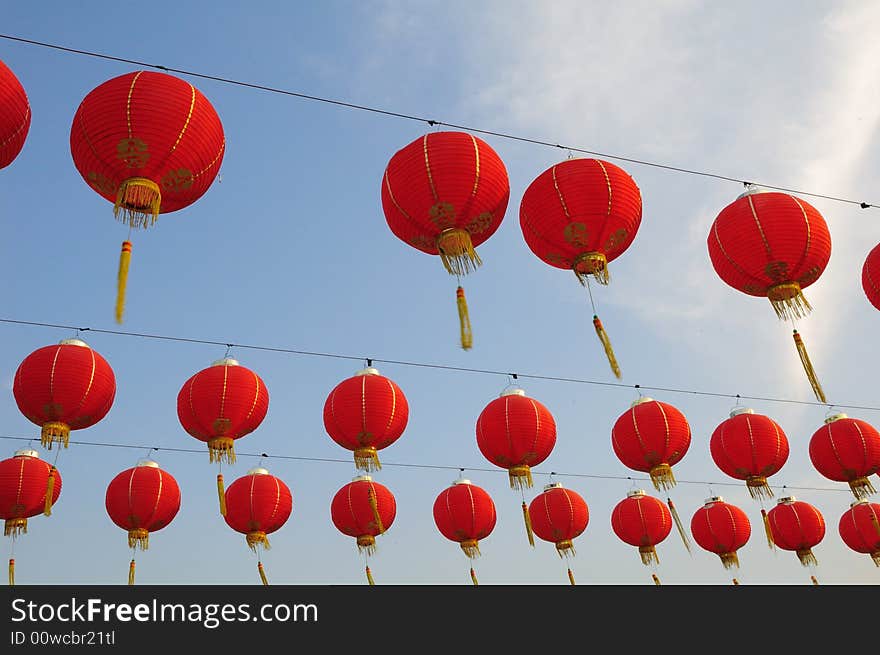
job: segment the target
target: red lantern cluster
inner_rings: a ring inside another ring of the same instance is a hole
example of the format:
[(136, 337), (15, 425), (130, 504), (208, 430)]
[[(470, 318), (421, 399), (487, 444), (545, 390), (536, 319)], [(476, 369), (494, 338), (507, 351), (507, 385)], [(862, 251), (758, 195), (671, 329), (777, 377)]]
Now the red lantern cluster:
[[(540, 539), (554, 544), (560, 557), (570, 557), (575, 555), (574, 540), (585, 531), (589, 521), (589, 508), (582, 496), (573, 490), (563, 488), (562, 483), (552, 483), (545, 486), (543, 492), (532, 500), (527, 509), (533, 531)], [(571, 584), (575, 584), (573, 574), (569, 568), (568, 573)]]
[(827, 417), (824, 425), (813, 434), (809, 443), (809, 457), (816, 470), (827, 479), (840, 482), (847, 482), (854, 496), (858, 499), (862, 499), (876, 492), (868, 476), (880, 471), (880, 433), (870, 424), (862, 420), (848, 417), (844, 412)]
[(737, 506), (727, 503), (718, 495), (706, 500), (704, 506), (696, 511), (691, 520), (691, 531), (696, 542), (705, 550), (718, 555), (725, 569), (740, 567), (737, 552), (747, 543), (751, 534), (751, 525), (745, 512)]
[[(482, 488), (473, 484), (468, 479), (460, 478), (444, 490), (437, 496), (433, 505), (433, 515), (435, 523), (440, 533), (450, 541), (457, 542), (466, 556), (472, 560), (480, 556), (479, 543), (490, 535), (495, 527), (497, 518), (495, 505), (490, 495)], [(473, 584), (479, 584), (472, 566), (470, 572)]]
[(28, 134), (31, 121), (31, 111), (27, 95), (21, 83), (14, 73), (4, 62), (0, 59), (0, 169), (7, 167), (15, 160), (22, 150)]
[(659, 558), (655, 547), (666, 539), (671, 532), (672, 524), (671, 512), (661, 500), (649, 495), (643, 490), (634, 490), (627, 493), (626, 498), (617, 503), (612, 511), (611, 520), (612, 529), (618, 538), (629, 545), (638, 547), (642, 563), (646, 565), (659, 564)]
[(803, 566), (812, 566), (818, 563), (812, 549), (821, 542), (825, 535), (825, 523), (824, 518), (817, 508), (810, 504), (799, 500), (792, 496), (779, 498), (775, 507), (766, 512), (771, 536), (775, 545), (784, 550), (795, 552), (799, 560)]
[(387, 531), (391, 526), (396, 516), (396, 499), (388, 488), (372, 479), (370, 475), (360, 475), (337, 491), (331, 502), (331, 519), (336, 528), (345, 535), (355, 538), (359, 552), (373, 555), (376, 545), (376, 537)]

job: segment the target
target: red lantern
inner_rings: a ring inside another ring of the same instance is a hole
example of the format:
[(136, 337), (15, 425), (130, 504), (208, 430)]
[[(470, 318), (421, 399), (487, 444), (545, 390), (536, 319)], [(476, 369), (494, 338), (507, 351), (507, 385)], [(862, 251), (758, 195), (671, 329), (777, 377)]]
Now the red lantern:
[[(393, 234), (409, 245), (427, 254), (438, 255), (447, 271), (457, 277), (468, 274), (483, 263), (474, 249), (487, 240), (499, 227), (507, 209), (510, 192), (507, 170), (497, 153), (484, 140), (464, 132), (443, 131), (425, 134), (396, 152), (387, 164), (382, 181), (381, 198), (386, 221)], [(459, 283), (457, 291), (462, 347), (468, 350), (472, 345), (472, 336), (463, 289)]]
[(867, 298), (873, 307), (880, 310), (880, 243), (869, 252), (863, 264), (862, 273), (862, 284), (863, 290)]
[[(114, 204), (114, 215), (132, 228), (146, 228), (156, 222), (159, 214), (176, 211), (192, 204), (207, 191), (220, 169), (225, 149), (225, 139), (221, 121), (208, 99), (189, 82), (163, 72), (135, 71), (107, 80), (88, 93), (77, 109), (70, 131), (70, 148), (75, 167), (88, 185), (102, 197)], [(126, 281), (132, 244), (128, 239), (122, 243), (116, 311), (116, 322), (122, 322)]]
[(101, 355), (80, 339), (65, 339), (58, 344), (37, 349), (25, 358), (17, 369), (13, 385), (13, 391), (19, 410), (30, 421), (41, 427), (41, 444), (50, 450), (55, 441), (68, 448), (70, 431), (90, 427), (105, 417), (114, 402), (116, 387), (115, 375), (111, 367)]
[[(331, 502), (331, 519), (336, 528), (342, 533), (356, 539), (358, 550), (368, 556), (375, 552), (377, 536), (383, 534), (391, 527), (396, 515), (396, 500), (388, 488), (372, 479), (370, 475), (360, 475), (338, 490)], [(369, 565), (366, 572), (369, 583), (374, 584)]]
[[(520, 207), (520, 224), (525, 242), (534, 254), (550, 266), (573, 271), (582, 285), (587, 286), (591, 277), (604, 286), (609, 283), (608, 263), (620, 256), (630, 247), (640, 226), (642, 215), (641, 191), (628, 173), (613, 163), (597, 159), (572, 158), (550, 167), (533, 180), (523, 195)], [(613, 372), (620, 379), (621, 373), (606, 333), (594, 310), (594, 326), (603, 345)]]
[(357, 372), (354, 376), (343, 380), (331, 391), (324, 404), (323, 415), (324, 427), (330, 437), (343, 448), (353, 451), (356, 468), (368, 471), (381, 469), (377, 451), (394, 443), (403, 434), (408, 421), (409, 409), (406, 397), (394, 381), (379, 374), (378, 370), (370, 366)]
[[(436, 526), (444, 537), (459, 544), (465, 555), (472, 560), (480, 556), (479, 542), (490, 535), (496, 525), (496, 510), (493, 500), (485, 490), (466, 479), (460, 478), (436, 497), (433, 507), (433, 515)], [(470, 572), (473, 585), (479, 584), (472, 566)]]
[[(712, 225), (707, 241), (710, 258), (715, 271), (722, 280), (734, 289), (751, 296), (768, 298), (779, 318), (792, 320), (806, 316), (812, 309), (802, 291), (818, 279), (828, 264), (831, 252), (830, 234), (823, 216), (809, 203), (786, 193), (768, 191), (752, 187), (719, 213)], [(825, 403), (825, 397), (799, 334), (795, 328), (793, 335), (803, 365), (817, 398)]]
[(0, 59), (0, 169), (7, 167), (13, 162), (22, 150), (28, 134), (31, 121), (31, 111), (27, 95), (20, 81), (4, 62)]
[(838, 526), (840, 537), (849, 548), (858, 553), (870, 555), (875, 565), (880, 567), (880, 504), (870, 503), (866, 500), (862, 499), (851, 502), (850, 507), (841, 517)]
[(758, 414), (749, 408), (737, 408), (730, 413), (730, 417), (716, 427), (710, 439), (710, 450), (712, 459), (721, 471), (734, 479), (745, 480), (747, 488), (752, 498), (768, 498), (774, 495), (767, 481), (768, 477), (778, 472), (787, 461), (789, 454), (789, 445), (786, 435), (778, 423), (764, 415)]
[(258, 555), (258, 570), (263, 584), (268, 585), (260, 554), (260, 548), (267, 550), (271, 547), (267, 536), (280, 529), (288, 520), (292, 511), (292, 497), (290, 489), (281, 479), (269, 473), (266, 468), (256, 467), (249, 470), (246, 475), (235, 480), (225, 491), (225, 502), (227, 509), (224, 518), (228, 526), (234, 530), (245, 535), (248, 547)]
[(837, 413), (825, 419), (825, 425), (812, 435), (809, 445), (809, 454), (811, 462), (818, 472), (830, 480), (848, 483), (852, 492), (857, 499), (865, 498), (876, 492), (868, 477), (880, 471), (880, 433), (870, 424), (862, 420), (848, 417), (845, 413)]
[[(113, 523), (128, 532), (128, 545), (134, 553), (135, 549), (147, 550), (149, 545), (149, 535), (167, 526), (178, 513), (181, 501), (180, 489), (174, 477), (161, 469), (154, 460), (142, 460), (138, 465), (121, 472), (112, 479), (107, 488), (105, 496), (105, 508)], [(129, 568), (129, 585), (134, 585), (135, 559), (133, 556)]]
[(772, 539), (775, 545), (782, 549), (795, 552), (802, 565), (806, 566), (818, 564), (811, 549), (823, 540), (825, 533), (825, 523), (822, 515), (817, 508), (810, 504), (791, 496), (778, 499), (776, 506), (767, 512)]
[[(237, 360), (227, 357), (216, 361), (209, 367), (201, 370), (186, 381), (178, 394), (177, 405), (178, 418), (185, 431), (194, 438), (207, 443), (210, 461), (235, 463), (234, 441), (247, 435), (257, 429), (267, 414), (269, 402), (268, 391), (263, 381), (256, 373), (241, 365)], [(223, 477), (221, 472), (217, 477), (221, 514), (225, 514), (223, 482)]]
[[(57, 501), (61, 491), (62, 482), (60, 472), (52, 466), (40, 459), (37, 450), (22, 449), (15, 452), (13, 457), (0, 461), (0, 519), (4, 519), (4, 535), (14, 539), (27, 532), (28, 519), (42, 513), (49, 515), (51, 507)], [(14, 558), (9, 559), (9, 584), (14, 587)]]
[[(545, 486), (543, 493), (535, 497), (528, 506), (528, 513), (534, 533), (543, 540), (554, 544), (560, 557), (568, 557), (576, 555), (573, 540), (584, 532), (589, 522), (589, 509), (582, 496), (572, 490), (563, 488), (562, 483), (552, 483)], [(568, 572), (570, 582), (574, 586), (574, 577), (569, 567)]]
[(696, 542), (704, 549), (719, 556), (725, 569), (739, 567), (737, 551), (747, 543), (751, 534), (751, 525), (745, 512), (737, 506), (726, 503), (721, 496), (715, 496), (706, 500), (704, 506), (696, 511), (691, 520), (691, 531)]
[(612, 511), (611, 522), (612, 528), (617, 537), (629, 545), (638, 547), (642, 563), (646, 565), (659, 564), (659, 558), (656, 551), (656, 546), (668, 537), (672, 527), (672, 516), (666, 505), (660, 500), (646, 494), (645, 490), (634, 490), (627, 493), (627, 497), (619, 502)]

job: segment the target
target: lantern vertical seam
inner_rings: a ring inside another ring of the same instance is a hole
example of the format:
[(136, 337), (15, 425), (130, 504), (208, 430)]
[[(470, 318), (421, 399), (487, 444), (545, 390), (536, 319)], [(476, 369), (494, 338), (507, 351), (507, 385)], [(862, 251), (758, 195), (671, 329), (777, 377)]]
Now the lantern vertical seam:
[(439, 199), (435, 188), (430, 165), (428, 150), (428, 136), (426, 133), (423, 138), (423, 148), (425, 168), (428, 180), (434, 200), (436, 203)]
[(599, 160), (595, 158), (596, 163), (598, 164), (602, 171), (605, 179), (608, 192), (608, 204), (606, 212), (606, 217), (611, 216), (612, 202), (612, 187), (609, 176), (605, 167), (603, 163)]
[(558, 165), (554, 165), (551, 170), (551, 174), (556, 192), (564, 213), (567, 219), (572, 220), (566, 203), (563, 194), (559, 188), (558, 181), (556, 175), (556, 170)]
[(757, 215), (757, 211), (754, 205), (752, 196), (747, 196), (748, 201), (752, 216), (756, 225), (767, 252), (768, 262), (772, 260), (773, 257), (771, 249), (766, 237), (759, 219)]
[(274, 520), (280, 504), (280, 482), (278, 478), (273, 476), (273, 480), (275, 483), (276, 493), (276, 497), (273, 508), (272, 512), (269, 517), (269, 521), (273, 521), (272, 525), (274, 525)]
[(567, 490), (562, 489), (563, 494), (568, 504), (569, 510), (569, 524), (566, 536), (573, 539), (574, 537), (574, 509), (573, 504)]
[(855, 429), (859, 436), (860, 440), (862, 444), (862, 459), (863, 463), (862, 467), (862, 471), (868, 470), (868, 463), (867, 458), (868, 450), (866, 440), (862, 431), (857, 421), (853, 420), (851, 424)]
[(196, 88), (191, 84), (189, 84), (191, 91), (191, 100), (189, 110), (183, 126), (174, 144), (165, 159), (165, 162), (176, 149), (184, 135), (190, 123), (192, 117), (196, 99)]
[(255, 390), (254, 397), (251, 407), (246, 416), (244, 421), (249, 421), (254, 412), (259, 399), (261, 394), (261, 380), (255, 372), (251, 371), (254, 377), (255, 386)]
[(251, 475), (249, 494), (249, 528), (253, 527), (257, 530), (261, 529), (263, 525), (255, 525), (258, 523), (255, 519), (254, 514), (254, 488), (257, 476), (258, 475)]
[[(865, 538), (856, 519), (855, 513), (857, 505), (856, 507), (851, 507), (848, 513), (851, 524), (855, 535), (861, 542), (862, 548), (870, 550), (869, 542)], [(869, 511), (873, 513), (873, 508), (871, 508), (869, 503), (868, 507)]]
[(469, 135), (473, 144), (475, 157), (475, 178), (471, 196), (475, 197), (477, 193), (480, 176), (480, 157), (479, 146), (476, 139), (473, 135)]
[(133, 468), (130, 472), (127, 493), (127, 498), (128, 510), (127, 517), (129, 520), (129, 529), (134, 529), (140, 527), (136, 519), (133, 515), (132, 492), (132, 487), (137, 468)]
[(633, 428), (637, 439), (638, 439), (642, 452), (643, 459), (646, 454), (646, 446), (640, 432), (638, 425), (638, 421), (636, 416), (635, 407), (630, 409), (632, 421)]
[(367, 431), (366, 418), (366, 375), (361, 376), (361, 399), (361, 423), (362, 435), (366, 436)]
[(0, 142), (0, 148), (4, 148), (11, 142), (18, 137), (19, 133), (23, 131), (28, 122), (30, 115), (31, 111), (29, 103), (27, 103), (25, 115), (23, 120), (19, 127), (5, 140)]
[(755, 444), (755, 440), (751, 422), (748, 416), (745, 417), (749, 438), (752, 469), (752, 474), (760, 474), (761, 470), (756, 459)]
[[(200, 423), (199, 416), (195, 411), (193, 400), (193, 392), (195, 381), (201, 373), (200, 371), (189, 380), (189, 405), (191, 418), (198, 424)], [(201, 436), (205, 436), (206, 441), (208, 437), (209, 431), (205, 429), (203, 425), (199, 425), (201, 428)]]
[(219, 414), (218, 418), (224, 418), (226, 393), (227, 392), (228, 372), (228, 366), (224, 363), (223, 387), (221, 392)]
[(218, 152), (215, 156), (213, 160), (206, 165), (203, 169), (197, 172), (192, 174), (193, 183), (196, 180), (213, 167), (216, 162), (222, 157), (225, 150), (226, 138), (225, 140), (225, 134), (220, 145)]
[(476, 523), (475, 508), (475, 504), (472, 491), (469, 485), (466, 485), (471, 507), (471, 524), (470, 537), (476, 539), (477, 537)]
[(126, 107), (126, 120), (128, 132), (128, 138), (133, 139), (133, 131), (131, 121), (131, 102), (134, 89), (136, 82), (143, 71), (138, 71), (132, 79), (127, 96)]
[(91, 368), (89, 380), (84, 393), (77, 408), (77, 413), (81, 410), (85, 403), (92, 388), (95, 376), (96, 368), (96, 359), (94, 351), (89, 348), (89, 350), (91, 357)]
[[(534, 412), (535, 420), (535, 432), (531, 452), (535, 453), (535, 457), (532, 461), (538, 457), (538, 441), (542, 425), (541, 422), (541, 413), (534, 399), (528, 398)], [(528, 453), (525, 453), (522, 458), (523, 462), (527, 464), (530, 462), (525, 461), (527, 457)]]
[(391, 392), (391, 401), (392, 401), (390, 413), (383, 438), (387, 438), (390, 432), (393, 421), (396, 415), (397, 401), (395, 384), (391, 380), (386, 378), (386, 382)]
[(772, 464), (773, 473), (777, 472), (781, 467), (779, 462), (781, 455), (783, 441), (780, 435), (781, 429), (779, 425), (774, 421), (771, 418), (770, 421), (773, 426), (776, 439), (776, 449)]
[(158, 475), (158, 488), (156, 491), (156, 497), (154, 505), (148, 521), (145, 521), (146, 525), (143, 526), (149, 531), (153, 529), (155, 519), (164, 489), (164, 478), (163, 473), (159, 468), (155, 471)]
[(803, 253), (800, 260), (792, 271), (792, 278), (795, 274), (800, 268), (808, 256), (812, 237), (810, 220), (804, 207), (800, 201), (793, 196), (789, 195), (789, 196), (797, 205), (800, 210), (805, 222), (807, 233)]
[(19, 476), (18, 488), (16, 496), (16, 505), (21, 506), (21, 494), (23, 485), (24, 473), (24, 469), (26, 461), (26, 457), (21, 457)]
[[(827, 424), (825, 427), (828, 436), (828, 440), (831, 451), (840, 469), (840, 473), (844, 474), (846, 468), (842, 460), (835, 443), (834, 436), (831, 429), (831, 424)], [(841, 476), (845, 478), (845, 475)]]
[(49, 382), (49, 391), (50, 403), (54, 404), (54, 376), (58, 358), (62, 349), (61, 345), (58, 345), (54, 354), (50, 371)]
[(505, 431), (508, 447), (508, 455), (512, 461), (514, 458), (514, 449), (510, 431), (509, 408), (510, 396), (504, 398), (504, 409)]
[(735, 261), (732, 258), (725, 249), (718, 233), (718, 221), (717, 218), (713, 225), (712, 233), (715, 237), (715, 241), (720, 251), (731, 266), (743, 277), (750, 278), (764, 288), (767, 284), (767, 281), (745, 270)]
[(357, 537), (360, 533), (364, 532), (361, 528), (360, 523), (354, 511), (352, 500), (352, 495), (353, 483), (348, 483), (346, 491), (346, 497), (350, 515), (354, 526), (354, 530), (357, 534), (351, 536)]
[(662, 403), (657, 402), (657, 406), (660, 411), (663, 418), (665, 429), (664, 452), (661, 463), (666, 463), (671, 466), (670, 458), (669, 456), (671, 433), (668, 419)]

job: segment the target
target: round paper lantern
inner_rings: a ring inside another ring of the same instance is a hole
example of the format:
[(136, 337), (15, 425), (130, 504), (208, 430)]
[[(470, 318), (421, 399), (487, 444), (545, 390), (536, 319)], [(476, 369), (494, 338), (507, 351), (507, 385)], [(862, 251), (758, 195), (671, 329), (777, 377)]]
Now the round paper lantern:
[[(220, 119), (208, 99), (190, 83), (167, 73), (148, 71), (134, 71), (107, 80), (88, 93), (77, 108), (70, 131), (70, 147), (74, 165), (86, 183), (99, 195), (113, 204), (115, 217), (133, 228), (146, 228), (155, 223), (159, 214), (172, 212), (189, 206), (205, 194), (219, 172), (225, 150), (225, 137)], [(122, 321), (126, 282), (132, 245), (128, 239), (122, 243), (116, 313), (117, 323)]]
[[(405, 243), (422, 252), (439, 256), (446, 270), (457, 277), (470, 273), (482, 264), (475, 249), (495, 233), (504, 217), (510, 193), (508, 174), (503, 162), (498, 155), (485, 141), (468, 133), (456, 131), (439, 131), (423, 135), (396, 152), (389, 161), (384, 172), (381, 189), (381, 201), (387, 224), (394, 235)], [(456, 291), (460, 317), (461, 345), (466, 350), (472, 346), (472, 336), (463, 289), (460, 282)]]
[(748, 490), (752, 498), (768, 498), (774, 495), (767, 481), (768, 477), (778, 472), (786, 462), (790, 453), (788, 440), (782, 428), (772, 419), (749, 408), (738, 408), (731, 411), (730, 416), (716, 427), (710, 438), (710, 451), (712, 459), (720, 470), (732, 478), (745, 481)]
[(737, 551), (747, 543), (751, 534), (751, 525), (745, 512), (737, 506), (725, 502), (722, 496), (714, 496), (706, 500), (704, 506), (696, 511), (691, 520), (691, 531), (695, 540), (704, 550), (718, 555), (725, 569), (739, 567)]
[(70, 431), (93, 426), (107, 415), (115, 399), (116, 383), (113, 370), (104, 358), (80, 339), (65, 339), (55, 345), (41, 347), (27, 356), (18, 367), (13, 384), (13, 392), (18, 408), (27, 419), (41, 427), (41, 444), (50, 450), (55, 441), (68, 448)]
[(767, 515), (771, 536), (775, 545), (784, 550), (795, 552), (802, 565), (808, 566), (817, 564), (817, 560), (811, 549), (824, 539), (825, 531), (825, 520), (817, 508), (806, 502), (797, 500), (793, 495), (778, 499), (777, 505), (768, 511)]
[(844, 543), (852, 550), (858, 553), (869, 555), (876, 566), (880, 567), (880, 504), (870, 503), (862, 498), (851, 503), (849, 509), (841, 516), (838, 527), (840, 536)]
[(871, 249), (866, 258), (863, 264), (862, 273), (862, 287), (866, 297), (873, 307), (880, 310), (880, 243)]
[(409, 410), (407, 399), (397, 384), (392, 380), (379, 374), (377, 369), (370, 366), (339, 383), (329, 394), (324, 404), (323, 419), (326, 432), (337, 444), (353, 452), (356, 468), (368, 471), (381, 469), (377, 451), (385, 448), (395, 442), (403, 433), (408, 422)]
[[(543, 492), (532, 500), (527, 509), (533, 531), (540, 539), (554, 544), (560, 557), (573, 557), (575, 553), (574, 540), (584, 532), (589, 522), (589, 508), (583, 497), (573, 490), (565, 489), (561, 483), (552, 483), (545, 486)], [(569, 567), (568, 574), (571, 585), (575, 584), (573, 574)]]
[[(768, 298), (779, 318), (792, 320), (806, 316), (812, 309), (802, 290), (817, 281), (830, 260), (831, 248), (830, 234), (824, 218), (817, 209), (805, 201), (789, 194), (752, 187), (720, 212), (712, 224), (707, 241), (710, 259), (716, 274), (729, 286), (747, 295)], [(803, 365), (817, 398), (825, 403), (825, 397), (799, 334), (795, 328), (793, 335)]]
[[(460, 547), (466, 556), (472, 560), (480, 556), (479, 542), (489, 536), (494, 529), (496, 522), (496, 510), (493, 500), (487, 492), (467, 479), (461, 478), (440, 493), (435, 500), (433, 507), (433, 515), (436, 526), (442, 535), (449, 540), (459, 543)], [(478, 585), (473, 566), (470, 571), (473, 584)]]
[(13, 162), (22, 150), (28, 134), (31, 121), (31, 111), (27, 95), (21, 83), (14, 73), (4, 62), (0, 59), (0, 169), (7, 167)]
[(809, 443), (809, 454), (811, 462), (818, 472), (830, 480), (848, 483), (853, 494), (858, 500), (873, 494), (875, 490), (868, 476), (880, 471), (880, 433), (870, 424), (862, 420), (848, 417), (845, 413), (837, 413), (825, 419), (824, 425), (813, 434)]
[[(134, 467), (121, 472), (112, 479), (107, 488), (105, 496), (105, 508), (113, 523), (127, 532), (129, 549), (148, 550), (150, 533), (160, 530), (168, 525), (178, 513), (181, 501), (180, 489), (174, 477), (160, 468), (157, 462), (150, 460), (142, 460)], [(129, 568), (129, 585), (134, 585), (135, 560), (133, 556)]]
[(642, 563), (646, 565), (659, 564), (659, 558), (656, 551), (656, 546), (668, 537), (672, 527), (672, 516), (666, 505), (660, 500), (646, 494), (645, 490), (633, 490), (612, 509), (611, 523), (613, 531), (620, 540), (632, 546), (638, 547)]
[[(582, 285), (587, 285), (590, 277), (604, 286), (610, 282), (608, 263), (622, 255), (632, 244), (641, 223), (642, 205), (640, 190), (630, 175), (617, 165), (600, 159), (570, 158), (547, 169), (532, 181), (524, 193), (520, 205), (520, 225), (525, 242), (533, 253), (545, 263), (556, 268), (572, 270)], [(593, 322), (613, 372), (620, 379), (621, 373), (606, 332), (594, 309)]]

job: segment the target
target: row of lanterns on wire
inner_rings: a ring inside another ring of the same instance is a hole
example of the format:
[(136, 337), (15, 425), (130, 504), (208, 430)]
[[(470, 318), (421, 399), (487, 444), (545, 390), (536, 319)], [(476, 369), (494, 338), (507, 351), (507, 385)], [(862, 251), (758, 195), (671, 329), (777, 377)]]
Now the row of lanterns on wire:
[[(87, 185), (113, 205), (114, 216), (132, 228), (153, 226), (160, 214), (174, 212), (193, 204), (208, 190), (219, 171), (226, 148), (222, 122), (208, 99), (192, 85), (168, 73), (137, 71), (112, 78), (87, 93), (71, 122), (70, 145), (73, 162)], [(458, 279), (456, 291), (462, 348), (472, 348), (473, 338), (461, 277), (482, 265), (475, 248), (493, 236), (504, 218), (511, 195), (505, 163), (485, 141), (464, 131), (439, 131), (423, 135), (392, 155), (381, 180), (381, 202), (388, 227), (395, 236), (418, 251), (438, 256), (446, 270)], [(609, 264), (631, 247), (642, 220), (642, 194), (632, 177), (618, 165), (598, 159), (570, 158), (547, 169), (531, 182), (522, 197), (518, 216), (524, 240), (535, 255), (551, 267), (572, 271), (582, 286), (610, 284)], [(714, 270), (725, 283), (747, 295), (768, 298), (780, 319), (793, 321), (808, 315), (812, 309), (802, 290), (817, 281), (830, 261), (831, 237), (823, 215), (809, 203), (792, 195), (748, 185), (749, 189), (720, 212), (711, 227), (706, 243)], [(10, 69), (0, 62), (0, 168), (9, 165), (23, 148), (32, 115), (25, 90)], [(880, 243), (867, 255), (862, 272), (862, 287), (870, 303), (880, 310)], [(119, 260), (116, 320), (122, 322), (126, 286), (132, 250), (131, 231), (123, 243)], [(792, 337), (815, 396), (823, 403), (827, 400), (797, 328)], [(590, 290), (594, 326), (615, 377), (622, 377), (609, 336), (597, 314)]]
[[(358, 549), (367, 559), (376, 549), (376, 538), (392, 527), (397, 508), (393, 493), (370, 475), (381, 469), (378, 452), (400, 439), (409, 420), (409, 405), (401, 388), (367, 362), (367, 367), (339, 383), (324, 401), (323, 422), (329, 437), (352, 453), (356, 469), (365, 472), (338, 490), (331, 503), (331, 519), (340, 532), (355, 539)], [(527, 505), (524, 490), (533, 486), (531, 469), (548, 459), (556, 443), (556, 422), (547, 407), (513, 383), (483, 408), (476, 422), (476, 444), (486, 460), (507, 471), (511, 488), (521, 491), (524, 526), (531, 546), (536, 535), (555, 544), (561, 557), (574, 554), (573, 540), (585, 530), (590, 514), (582, 496), (554, 482)], [(116, 377), (107, 360), (80, 339), (68, 339), (34, 350), (21, 362), (14, 377), (13, 394), (23, 416), (41, 428), (41, 445), (49, 450), (67, 448), (71, 431), (91, 427), (107, 415), (115, 399)], [(764, 511), (763, 501), (774, 496), (768, 481), (788, 460), (789, 444), (783, 429), (771, 418), (739, 407), (713, 431), (709, 443), (712, 460), (726, 475), (745, 482), (751, 497), (762, 502), (761, 514), (769, 545), (795, 551), (804, 566), (816, 563), (811, 550), (825, 535), (824, 519), (816, 507), (792, 497), (780, 498), (772, 509)], [(235, 463), (234, 442), (258, 429), (269, 409), (269, 392), (259, 375), (228, 356), (191, 376), (178, 391), (177, 414), (184, 431), (207, 445), (210, 463)], [(841, 537), (853, 551), (868, 554), (880, 568), (880, 504), (867, 502), (875, 491), (869, 476), (880, 473), (880, 434), (869, 422), (835, 413), (810, 437), (809, 456), (817, 471), (829, 480), (847, 483), (855, 499), (838, 524)], [(614, 453), (627, 468), (648, 474), (656, 491), (668, 491), (676, 485), (673, 468), (689, 450), (692, 432), (684, 414), (671, 404), (641, 396), (615, 422), (610, 434)], [(128, 531), (130, 548), (146, 550), (150, 533), (167, 526), (181, 507), (177, 481), (150, 459), (117, 475), (107, 488), (106, 509), (115, 524)], [(216, 475), (220, 514), (257, 555), (261, 580), (268, 585), (260, 553), (269, 546), (268, 535), (284, 526), (292, 511), (292, 495), (284, 482), (259, 465), (225, 488), (222, 471)], [(61, 492), (61, 473), (29, 448), (0, 463), (0, 518), (5, 520), (4, 535), (15, 537), (26, 531), (28, 517), (50, 513)], [(496, 519), (495, 504), (483, 489), (462, 478), (438, 495), (432, 511), (438, 530), (472, 559), (479, 556), (479, 542), (493, 531)], [(654, 547), (668, 535), (674, 522), (687, 549), (690, 542), (670, 496), (666, 504), (641, 490), (632, 492), (613, 510), (611, 527), (621, 540), (638, 548), (645, 565), (658, 562)], [(719, 556), (726, 567), (737, 566), (736, 551), (749, 539), (751, 528), (744, 511), (714, 496), (691, 520), (691, 532), (700, 545)], [(134, 556), (130, 564), (129, 583), (134, 584)], [(10, 584), (14, 584), (14, 561), (10, 559)], [(366, 564), (367, 580), (373, 585), (372, 572)]]

